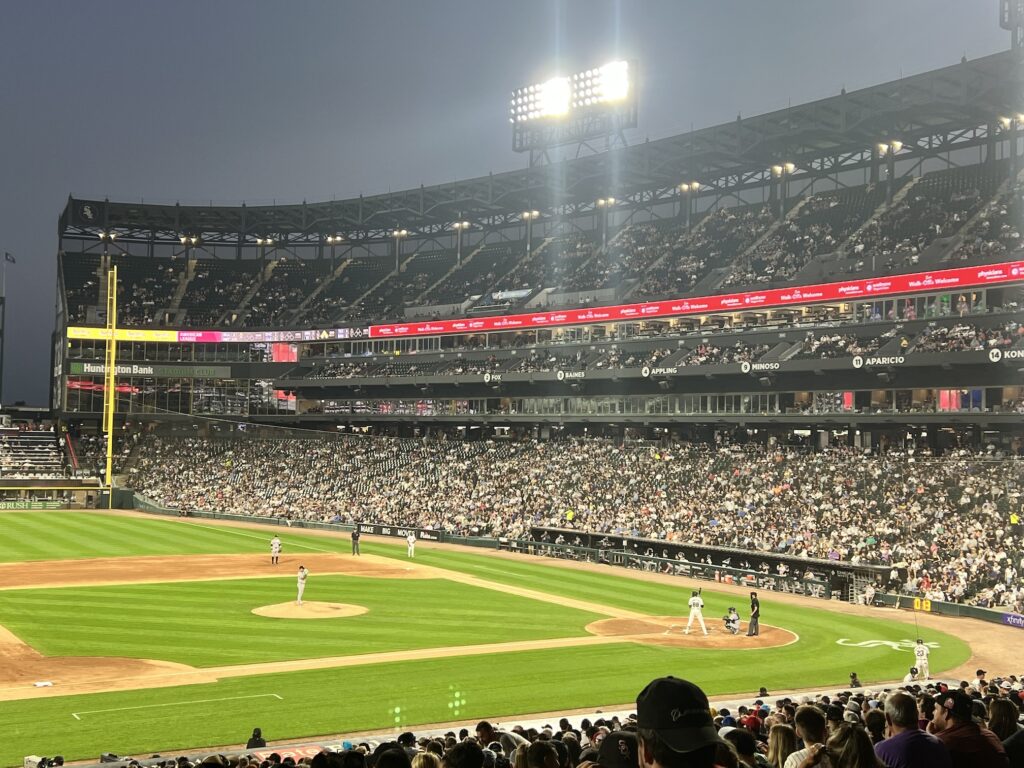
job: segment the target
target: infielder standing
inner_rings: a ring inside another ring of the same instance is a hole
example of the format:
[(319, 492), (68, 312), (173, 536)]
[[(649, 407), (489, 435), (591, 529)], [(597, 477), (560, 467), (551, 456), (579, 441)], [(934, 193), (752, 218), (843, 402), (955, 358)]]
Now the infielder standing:
[(270, 542), (271, 560), (273, 565), (279, 564), (279, 557), (281, 550), (281, 542), (278, 536), (275, 535)]
[(918, 637), (917, 643), (914, 649), (914, 655), (919, 676), (926, 680), (930, 680), (929, 663), (929, 659), (930, 649), (924, 643), (922, 639)]
[(692, 596), (688, 602), (690, 610), (688, 622), (684, 634), (689, 634), (692, 623), (696, 619), (700, 626), (705, 636), (708, 634), (702, 615), (702, 611), (704, 603), (700, 595), (700, 590), (692, 592)]
[(410, 558), (414, 558), (415, 552), (416, 537), (415, 532), (411, 531), (407, 535), (407, 556)]
[(358, 526), (352, 530), (351, 537), (352, 555), (359, 556), (360, 554), (360, 532)]
[(302, 600), (309, 572), (304, 565), (300, 565), (298, 569), (297, 578), (297, 605), (302, 606)]

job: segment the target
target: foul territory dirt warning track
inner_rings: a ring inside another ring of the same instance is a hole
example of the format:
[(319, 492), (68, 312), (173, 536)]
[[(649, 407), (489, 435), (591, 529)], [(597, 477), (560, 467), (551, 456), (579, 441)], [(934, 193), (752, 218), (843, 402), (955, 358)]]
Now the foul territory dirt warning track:
[[(438, 578), (574, 608), (607, 617), (588, 626), (588, 636), (423, 649), (202, 668), (164, 661), (109, 657), (45, 657), (0, 626), (0, 701), (214, 682), (226, 678), (405, 661), (632, 642), (680, 647), (698, 645), (705, 648), (760, 648), (793, 643), (799, 638), (785, 630), (764, 626), (759, 638), (732, 637), (719, 632), (708, 636), (683, 636), (678, 629), (685, 620), (677, 617), (653, 617), (615, 607), (497, 583), (458, 572), (368, 555), (357, 558), (333, 553), (303, 554), (301, 560), (316, 573), (381, 578)], [(265, 555), (197, 555), (193, 556), (108, 558), (0, 564), (0, 589), (46, 588), (288, 576), (299, 560), (297, 555), (273, 569)]]

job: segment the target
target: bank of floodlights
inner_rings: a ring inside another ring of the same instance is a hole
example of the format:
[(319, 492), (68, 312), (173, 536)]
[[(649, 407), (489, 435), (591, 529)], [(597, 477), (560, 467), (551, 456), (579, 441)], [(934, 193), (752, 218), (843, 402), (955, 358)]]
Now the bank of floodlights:
[(612, 105), (625, 101), (633, 95), (633, 73), (628, 60), (610, 62), (596, 69), (590, 69), (568, 76), (553, 77), (545, 82), (514, 89), (510, 105), (510, 122), (514, 124), (539, 120), (563, 118), (574, 113)]

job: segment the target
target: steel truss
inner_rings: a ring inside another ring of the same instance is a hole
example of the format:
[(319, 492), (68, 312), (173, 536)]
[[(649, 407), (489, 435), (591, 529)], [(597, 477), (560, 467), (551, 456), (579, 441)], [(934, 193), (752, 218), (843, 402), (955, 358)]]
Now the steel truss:
[[(987, 162), (1001, 153), (1016, 167), (1024, 106), (1024, 47), (997, 54), (775, 112), (683, 134), (552, 164), (433, 186), (337, 201), (267, 206), (186, 206), (69, 199), (59, 220), (60, 250), (76, 253), (94, 248), (100, 233), (115, 233), (119, 248), (136, 253), (142, 244), (152, 256), (156, 247), (179, 247), (182, 235), (198, 237), (198, 247), (226, 248), (239, 258), (258, 250), (257, 239), (273, 238), (274, 247), (303, 258), (323, 257), (333, 250), (326, 238), (342, 235), (345, 253), (357, 248), (384, 255), (392, 241), (392, 229), (407, 229), (412, 240), (455, 243), (454, 221), (469, 220), (474, 227), (463, 234), (463, 247), (472, 247), (489, 237), (514, 238), (513, 228), (522, 228), (522, 211), (541, 210), (542, 218), (534, 225), (536, 237), (585, 216), (598, 220), (597, 198), (613, 195), (627, 218), (639, 210), (683, 203), (679, 183), (694, 180), (701, 186), (690, 202), (705, 209), (759, 190), (766, 199), (800, 194), (819, 179), (844, 187), (851, 172), (862, 171), (866, 180), (879, 181), (884, 169), (899, 176), (914, 173), (925, 160), (936, 158), (955, 165), (950, 153), (976, 147)], [(896, 140), (903, 144), (895, 156), (884, 156), (878, 144)], [(771, 167), (787, 163), (796, 167), (781, 181)]]

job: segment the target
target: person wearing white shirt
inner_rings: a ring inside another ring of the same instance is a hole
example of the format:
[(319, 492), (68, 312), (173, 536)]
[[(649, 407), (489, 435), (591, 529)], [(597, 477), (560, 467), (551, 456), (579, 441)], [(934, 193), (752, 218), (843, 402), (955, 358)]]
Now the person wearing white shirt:
[(414, 558), (415, 554), (416, 536), (414, 532), (410, 531), (407, 535), (407, 556), (410, 558)]

